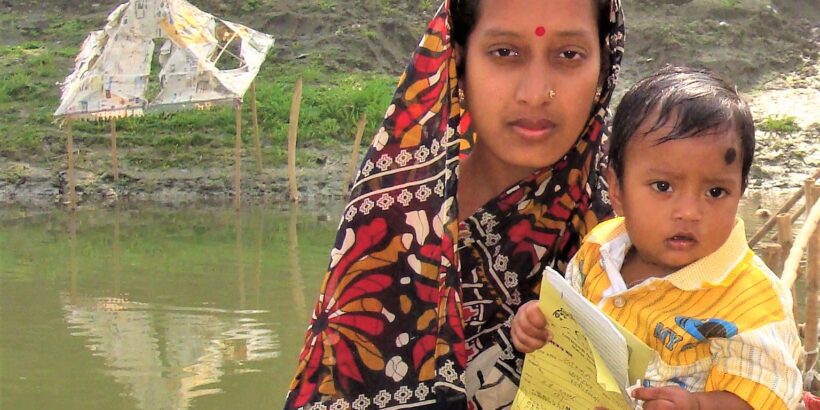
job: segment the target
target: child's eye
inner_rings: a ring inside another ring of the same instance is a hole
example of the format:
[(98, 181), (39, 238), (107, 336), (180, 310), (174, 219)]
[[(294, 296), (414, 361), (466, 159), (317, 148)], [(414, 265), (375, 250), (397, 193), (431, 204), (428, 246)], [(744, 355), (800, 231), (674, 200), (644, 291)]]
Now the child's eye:
[(494, 56), (501, 57), (512, 57), (517, 56), (520, 54), (511, 48), (502, 47), (491, 50), (490, 49), (490, 54)]
[(708, 194), (711, 198), (720, 198), (725, 196), (729, 194), (728, 193), (725, 189), (721, 188), (713, 188), (709, 189)]
[(667, 192), (671, 190), (671, 185), (667, 182), (663, 181), (660, 181), (656, 182), (652, 182), (651, 187), (655, 190), (659, 192)]

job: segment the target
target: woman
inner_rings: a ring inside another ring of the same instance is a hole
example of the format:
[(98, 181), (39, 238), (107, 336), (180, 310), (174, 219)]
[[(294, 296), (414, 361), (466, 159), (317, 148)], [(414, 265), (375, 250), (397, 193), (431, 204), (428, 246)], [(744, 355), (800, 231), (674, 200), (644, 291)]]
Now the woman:
[(536, 298), (543, 266), (564, 267), (588, 229), (611, 213), (597, 171), (601, 163), (604, 120), (623, 51), (623, 27), (620, 0), (445, 0), (403, 75), (385, 119), (361, 167), (331, 255), (330, 265), (287, 399), (286, 408), (398, 408), (428, 406), (452, 408), (502, 408), (512, 403), (524, 359), (511, 347), (509, 321), (520, 304)]

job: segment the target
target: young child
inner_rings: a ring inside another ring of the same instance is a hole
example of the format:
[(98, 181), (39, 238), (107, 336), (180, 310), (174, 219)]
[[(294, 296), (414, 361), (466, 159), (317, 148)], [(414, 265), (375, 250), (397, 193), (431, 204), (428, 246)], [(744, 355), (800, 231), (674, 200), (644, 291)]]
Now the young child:
[[(728, 84), (706, 71), (668, 67), (637, 83), (622, 99), (614, 118), (608, 175), (611, 201), (619, 217), (602, 223), (592, 230), (569, 265), (566, 276), (576, 290), (658, 352), (658, 358), (651, 363), (640, 388), (635, 389), (633, 397), (645, 401), (643, 409), (733, 409), (737, 408), (794, 409), (802, 393), (802, 380), (796, 362), (801, 347), (793, 320), (791, 294), (747, 245), (743, 222), (735, 213), (746, 185), (754, 151), (754, 126), (748, 106)], [(541, 347), (551, 339), (546, 320), (535, 301), (523, 305), (512, 321), (512, 340), (517, 350), (527, 353)]]

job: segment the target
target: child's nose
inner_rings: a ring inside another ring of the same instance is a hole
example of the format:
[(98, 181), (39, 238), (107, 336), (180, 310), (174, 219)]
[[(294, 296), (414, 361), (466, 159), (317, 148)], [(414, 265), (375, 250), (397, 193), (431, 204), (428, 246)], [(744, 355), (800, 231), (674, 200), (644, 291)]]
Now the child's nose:
[(701, 202), (698, 198), (686, 196), (679, 198), (673, 211), (673, 218), (678, 220), (693, 221), (697, 221), (701, 219), (702, 215), (702, 206)]

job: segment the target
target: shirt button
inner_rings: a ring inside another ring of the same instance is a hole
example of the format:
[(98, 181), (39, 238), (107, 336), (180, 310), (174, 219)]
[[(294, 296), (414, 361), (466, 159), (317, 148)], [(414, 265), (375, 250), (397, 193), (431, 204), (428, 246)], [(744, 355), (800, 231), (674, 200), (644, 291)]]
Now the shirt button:
[(625, 307), (626, 301), (624, 297), (618, 297), (613, 300), (614, 307), (621, 308)]

